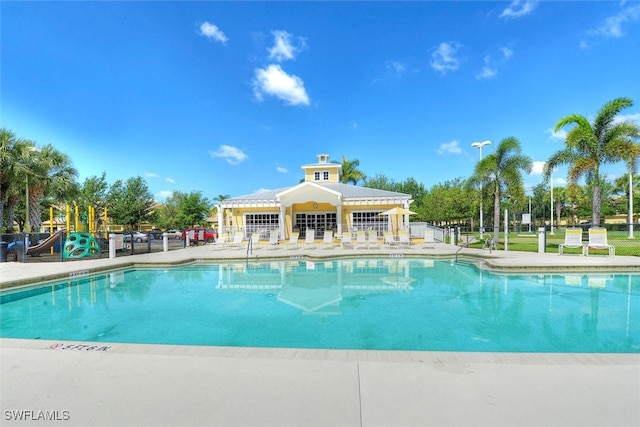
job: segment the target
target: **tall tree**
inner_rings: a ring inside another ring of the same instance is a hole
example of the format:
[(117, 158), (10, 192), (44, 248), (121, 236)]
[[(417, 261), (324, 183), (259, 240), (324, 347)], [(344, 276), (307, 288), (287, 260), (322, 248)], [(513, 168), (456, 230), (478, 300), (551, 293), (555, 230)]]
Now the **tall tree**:
[(360, 163), (358, 159), (348, 160), (343, 154), (342, 159), (342, 176), (341, 181), (346, 184), (351, 183), (355, 185), (360, 181), (364, 181), (366, 179), (366, 175), (358, 168)]
[(616, 116), (623, 110), (632, 106), (633, 102), (630, 98), (622, 97), (608, 102), (600, 110), (591, 124), (586, 117), (576, 114), (569, 115), (559, 120), (555, 126), (555, 132), (567, 126), (574, 125), (568, 133), (565, 142), (565, 147), (552, 155), (545, 164), (544, 172), (547, 179), (559, 165), (569, 165), (567, 180), (571, 185), (584, 176), (592, 188), (592, 224), (599, 225), (601, 214), (601, 187), (604, 178), (600, 173), (601, 166), (610, 163), (614, 163), (625, 159), (629, 154), (635, 151), (632, 138), (639, 134), (638, 125), (630, 121), (616, 122)]
[(497, 147), (496, 152), (487, 156), (476, 164), (473, 176), (468, 181), (468, 185), (475, 186), (481, 185), (490, 190), (493, 195), (494, 201), (494, 238), (496, 244), (499, 240), (500, 212), (501, 197), (506, 193), (517, 194), (524, 194), (522, 172), (530, 173), (532, 166), (531, 159), (527, 156), (521, 154), (520, 142), (514, 137), (507, 137), (501, 141)]
[[(77, 175), (76, 169), (72, 166), (70, 158), (49, 144), (39, 148), (29, 145), (23, 152), (22, 163), (27, 170), (24, 175), (28, 190), (28, 200), (29, 208), (27, 224), (30, 224), (31, 228), (38, 230), (41, 226), (41, 203), (45, 195), (54, 193), (58, 196), (62, 196), (67, 193), (73, 191), (76, 185), (75, 179)], [(25, 231), (30, 232), (29, 227), (25, 224)]]
[(154, 211), (155, 203), (146, 183), (142, 177), (138, 176), (129, 179), (125, 182), (118, 180), (111, 186), (108, 196), (108, 204), (111, 213), (110, 215), (116, 223), (127, 225), (132, 229), (138, 229), (141, 222), (150, 221), (154, 218)]
[(193, 191), (189, 193), (178, 193), (177, 201), (177, 214), (176, 219), (180, 225), (181, 229), (192, 226), (203, 225), (211, 205), (208, 199), (200, 192)]
[(0, 231), (4, 230), (5, 209), (8, 217), (6, 228), (10, 233), (13, 228), (13, 210), (19, 199), (21, 193), (24, 197), (25, 187), (24, 175), (27, 171), (22, 159), (24, 156), (24, 151), (29, 147), (33, 147), (33, 143), (17, 137), (8, 129), (2, 128), (0, 131)]

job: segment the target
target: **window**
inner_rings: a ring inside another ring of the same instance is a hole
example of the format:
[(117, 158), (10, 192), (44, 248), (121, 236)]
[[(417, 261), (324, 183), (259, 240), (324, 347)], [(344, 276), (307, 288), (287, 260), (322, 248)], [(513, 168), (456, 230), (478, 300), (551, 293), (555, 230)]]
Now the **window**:
[(387, 218), (379, 215), (381, 211), (358, 211), (356, 212), (352, 212), (352, 222), (354, 231), (376, 231), (380, 234), (385, 231), (387, 231)]
[(326, 230), (337, 230), (337, 213), (322, 213), (312, 214), (299, 213), (295, 215), (294, 231), (300, 232), (300, 237), (305, 238), (307, 228), (314, 229), (316, 236), (320, 236)]
[(279, 230), (279, 214), (265, 213), (267, 214), (246, 214), (245, 219), (245, 236), (248, 237), (254, 233), (260, 233), (262, 238), (268, 238), (270, 230)]
[(329, 179), (329, 171), (317, 171), (315, 172), (314, 173), (314, 181), (319, 181), (323, 180), (324, 181), (328, 181)]

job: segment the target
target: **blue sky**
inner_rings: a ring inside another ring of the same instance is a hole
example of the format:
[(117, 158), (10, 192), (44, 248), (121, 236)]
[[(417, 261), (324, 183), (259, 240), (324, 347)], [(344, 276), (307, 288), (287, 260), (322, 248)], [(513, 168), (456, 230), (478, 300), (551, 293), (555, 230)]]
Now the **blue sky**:
[[(471, 142), (489, 140), (493, 143), (483, 149), (483, 156), (492, 153), (499, 141), (513, 135), (521, 141), (523, 150), (538, 166), (563, 145), (563, 135), (551, 132), (557, 120), (574, 112), (592, 118), (604, 103), (619, 96), (631, 97), (637, 105), (625, 111), (625, 118), (640, 121), (640, 1), (565, 2), (521, 0), (474, 2), (24, 2), (1, 2), (1, 125), (41, 145), (50, 143), (70, 156), (82, 179), (106, 172), (108, 182), (141, 175), (158, 201), (173, 191), (200, 191), (211, 199), (222, 193), (235, 196), (297, 184), (302, 176), (301, 164), (315, 163), (317, 153), (329, 153), (332, 160), (359, 159), (361, 169), (370, 176), (381, 174), (400, 182), (412, 176), (428, 188), (437, 183), (470, 175), (480, 155)], [(527, 187), (542, 182), (539, 172), (525, 177)], [(623, 164), (606, 169), (611, 178), (624, 174)], [(554, 173), (555, 185), (563, 185), (564, 170)]]

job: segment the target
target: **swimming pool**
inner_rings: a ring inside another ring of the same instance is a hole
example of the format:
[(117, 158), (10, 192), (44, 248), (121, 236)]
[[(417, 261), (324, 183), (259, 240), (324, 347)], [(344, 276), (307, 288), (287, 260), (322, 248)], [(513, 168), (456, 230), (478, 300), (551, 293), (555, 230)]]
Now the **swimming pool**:
[(131, 269), (69, 279), (24, 290), (1, 292), (0, 297), (0, 333), (1, 337), (78, 341), (228, 346), (347, 349), (518, 352), (587, 352), (640, 353), (640, 274), (499, 275), (480, 270), (472, 265), (425, 259), (390, 258), (386, 259), (358, 259), (311, 262), (296, 260), (261, 263), (195, 264), (183, 267)]

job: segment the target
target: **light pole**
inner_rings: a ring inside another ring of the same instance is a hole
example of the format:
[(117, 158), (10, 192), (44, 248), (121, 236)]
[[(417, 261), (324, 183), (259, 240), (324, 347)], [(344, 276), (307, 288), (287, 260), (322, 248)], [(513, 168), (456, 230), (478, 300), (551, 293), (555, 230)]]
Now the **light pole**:
[(554, 224), (553, 220), (554, 212), (554, 206), (553, 185), (553, 172), (551, 169), (550, 174), (550, 183), (551, 201), (550, 210), (551, 208), (550, 223), (550, 235), (554, 235)]
[(630, 239), (634, 239), (634, 235), (633, 214), (633, 182), (632, 171), (630, 167), (629, 174), (629, 198), (628, 203), (629, 201), (629, 234), (628, 238)]
[[(480, 191), (480, 238), (483, 239), (484, 227), (483, 217), (482, 190), (482, 184), (481, 182)], [(472, 142), (471, 146), (479, 149), (479, 158), (482, 162), (482, 148), (492, 143), (488, 140), (480, 142)]]

